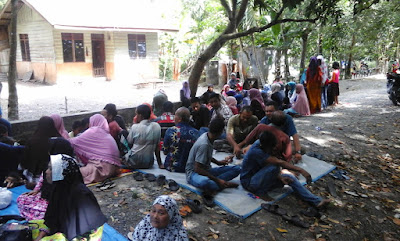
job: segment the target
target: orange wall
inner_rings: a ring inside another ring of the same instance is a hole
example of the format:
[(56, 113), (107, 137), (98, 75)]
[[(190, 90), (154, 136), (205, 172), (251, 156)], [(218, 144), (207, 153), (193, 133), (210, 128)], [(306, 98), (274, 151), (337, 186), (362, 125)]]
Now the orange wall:
[(58, 78), (71, 76), (72, 77), (92, 77), (93, 75), (92, 63), (88, 63), (80, 62), (78, 63), (66, 63), (58, 64), (56, 65), (57, 69), (57, 76)]
[(47, 83), (53, 84), (56, 83), (57, 77), (56, 69), (56, 65), (52, 63), (43, 63), (33, 62), (17, 61), (17, 74), (19, 78), (22, 78), (26, 72), (31, 71), (33, 71), (33, 79), (41, 81), (43, 81), (43, 80)]
[(114, 63), (112, 62), (106, 62), (105, 70), (106, 72), (106, 76), (107, 80), (114, 80)]

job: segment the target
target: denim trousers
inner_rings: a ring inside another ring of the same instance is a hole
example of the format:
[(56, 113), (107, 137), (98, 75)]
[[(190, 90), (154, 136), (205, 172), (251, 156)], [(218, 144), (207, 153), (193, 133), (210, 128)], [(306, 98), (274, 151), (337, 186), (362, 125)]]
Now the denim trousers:
[[(217, 183), (210, 179), (206, 176), (201, 175), (195, 172), (193, 172), (190, 177), (189, 184), (206, 191), (217, 191), (221, 190), (221, 189)], [(241, 170), (242, 169), (238, 166), (225, 166), (221, 167), (218, 167), (207, 170), (210, 174), (216, 177), (225, 181), (229, 181), (233, 179), (239, 175)]]
[[(283, 187), (283, 183), (277, 178), (280, 174), (280, 167), (275, 165), (268, 165), (260, 170), (252, 177), (248, 183), (244, 188), (258, 195), (263, 195), (267, 194), (267, 192), (277, 188)], [(293, 181), (289, 185), (297, 195), (299, 195), (301, 199), (314, 205), (318, 205), (322, 200), (322, 198), (317, 196), (313, 194), (304, 186), (303, 186), (295, 176), (291, 174), (281, 174), (282, 177), (288, 177)]]
[(327, 85), (326, 87), (325, 85), (321, 87), (321, 108), (326, 109), (328, 105), (327, 92)]

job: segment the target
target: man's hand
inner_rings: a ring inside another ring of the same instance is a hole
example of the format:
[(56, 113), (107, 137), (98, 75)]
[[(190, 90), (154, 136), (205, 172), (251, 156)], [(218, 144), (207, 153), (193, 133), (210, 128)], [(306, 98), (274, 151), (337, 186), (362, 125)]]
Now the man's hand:
[(243, 148), (243, 154), (246, 154), (247, 153), (251, 146), (251, 145), (246, 146), (248, 147)]
[(30, 196), (31, 195), (35, 195), (39, 193), (39, 190), (34, 190), (25, 194), (26, 195)]
[(234, 156), (232, 155), (225, 157), (225, 159), (221, 161), (217, 161), (216, 164), (220, 166), (224, 166), (227, 165), (232, 162), (232, 160)]
[(242, 152), (241, 148), (237, 145), (234, 146), (233, 154), (237, 157), (239, 157), (242, 153)]
[(302, 160), (302, 155), (300, 153), (296, 153), (294, 156), (294, 162), (297, 163)]
[(219, 178), (217, 183), (220, 187), (221, 188), (223, 189), (228, 187), (228, 182), (221, 179), (220, 180)]

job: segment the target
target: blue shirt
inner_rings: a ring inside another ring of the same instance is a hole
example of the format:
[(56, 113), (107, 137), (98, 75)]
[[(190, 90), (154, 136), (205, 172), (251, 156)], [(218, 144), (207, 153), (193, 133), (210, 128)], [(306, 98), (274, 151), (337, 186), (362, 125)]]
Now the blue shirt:
[(8, 136), (12, 136), (12, 133), (11, 126), (10, 122), (3, 118), (0, 118), (0, 124), (1, 124), (7, 127), (8, 132)]
[(162, 149), (165, 154), (167, 154), (164, 165), (167, 170), (177, 172), (185, 172), (186, 163), (191, 149), (193, 145), (199, 137), (199, 131), (185, 123), (178, 123), (176, 126), (168, 128), (165, 134), (163, 145)]
[(260, 142), (258, 139), (251, 147), (247, 153), (246, 154), (243, 161), (242, 166), (240, 177), (241, 183), (244, 187), (247, 187), (252, 177), (260, 170), (266, 166), (266, 162), (265, 161), (270, 155), (262, 150), (260, 146)]
[[(286, 120), (283, 126), (278, 128), (283, 131), (283, 132), (289, 136), (289, 137), (294, 135), (297, 134), (297, 131), (292, 118), (290, 115), (286, 114)], [(271, 123), (269, 119), (268, 120), (267, 116), (266, 116), (261, 119), (260, 123), (268, 125)]]

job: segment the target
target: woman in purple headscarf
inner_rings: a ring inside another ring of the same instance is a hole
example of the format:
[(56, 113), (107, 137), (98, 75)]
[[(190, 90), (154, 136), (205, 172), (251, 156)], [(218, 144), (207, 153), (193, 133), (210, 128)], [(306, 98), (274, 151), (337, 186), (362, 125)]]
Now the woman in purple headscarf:
[(265, 115), (264, 108), (265, 107), (264, 103), (263, 98), (259, 89), (253, 88), (248, 91), (250, 100), (251, 102), (250, 106), (253, 108), (253, 115), (256, 115), (260, 121)]
[(310, 109), (311, 114), (318, 112), (320, 112), (321, 108), (321, 92), (322, 74), (321, 70), (318, 65), (317, 58), (315, 57), (311, 57), (309, 66), (306, 73), (306, 89), (307, 87), (309, 101)]
[(180, 91), (180, 99), (182, 103), (182, 106), (184, 106), (188, 108), (190, 105), (190, 98), (191, 92), (190, 90), (188, 81), (185, 81), (184, 80), (182, 89)]
[(77, 137), (70, 139), (69, 140), (74, 150), (76, 155), (85, 166), (80, 168), (85, 184), (102, 181), (117, 174), (121, 163), (120, 162), (119, 151), (116, 143), (113, 137), (110, 135), (109, 128), (107, 121), (101, 114), (96, 114), (91, 117), (90, 116), (89, 127), (90, 128)]

